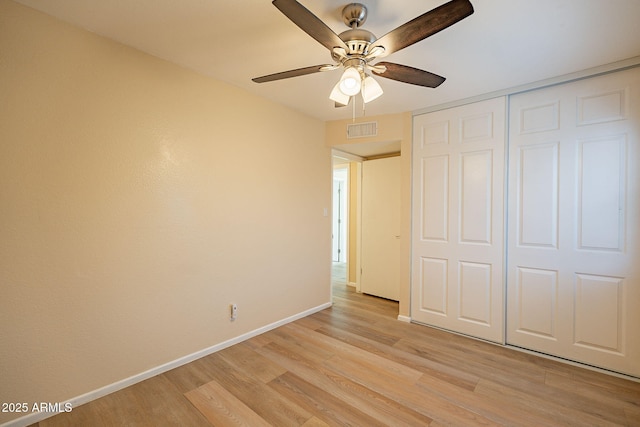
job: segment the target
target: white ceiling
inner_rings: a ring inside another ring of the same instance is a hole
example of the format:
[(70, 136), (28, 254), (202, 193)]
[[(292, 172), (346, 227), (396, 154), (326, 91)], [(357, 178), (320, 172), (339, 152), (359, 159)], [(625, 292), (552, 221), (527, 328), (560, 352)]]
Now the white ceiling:
[[(377, 79), (385, 91), (383, 96), (367, 105), (367, 115), (373, 115), (411, 111), (590, 68), (640, 55), (640, 0), (471, 0), (475, 10), (474, 14), (440, 33), (385, 58), (389, 61), (424, 69), (446, 77), (446, 82), (436, 89), (422, 88), (382, 78)], [(251, 82), (252, 77), (313, 65), (332, 63), (326, 49), (292, 23), (267, 0), (17, 0), (22, 4), (35, 8), (93, 32), (249, 91), (323, 120), (345, 119), (351, 117), (351, 108), (336, 109), (328, 98), (330, 90), (340, 76), (339, 71), (325, 72), (274, 82), (259, 84)], [(364, 27), (379, 37), (407, 21), (447, 1), (443, 0), (361, 0), (370, 10)], [(348, 0), (299, 0), (338, 34), (347, 29), (341, 18), (341, 10)]]

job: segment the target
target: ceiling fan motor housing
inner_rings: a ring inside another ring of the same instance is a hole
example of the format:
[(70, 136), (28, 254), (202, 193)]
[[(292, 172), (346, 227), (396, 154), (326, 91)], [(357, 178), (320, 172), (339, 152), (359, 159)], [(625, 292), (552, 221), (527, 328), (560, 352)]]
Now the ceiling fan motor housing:
[(363, 29), (351, 29), (339, 34), (340, 39), (342, 39), (349, 48), (348, 55), (367, 55), (369, 46), (376, 40), (375, 34)]

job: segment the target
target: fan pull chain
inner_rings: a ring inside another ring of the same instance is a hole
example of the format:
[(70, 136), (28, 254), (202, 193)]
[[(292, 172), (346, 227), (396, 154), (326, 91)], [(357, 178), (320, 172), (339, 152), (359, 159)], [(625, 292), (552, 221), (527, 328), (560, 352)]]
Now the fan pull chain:
[(363, 77), (361, 80), (361, 88), (360, 93), (362, 100), (362, 114), (364, 117), (365, 113), (365, 107), (366, 103), (364, 101), (364, 95), (365, 89), (364, 80), (366, 77), (366, 75), (363, 71)]
[(356, 119), (356, 107), (357, 97), (355, 96), (353, 96), (351, 97), (353, 101), (352, 104), (352, 122), (355, 123)]
[[(364, 79), (361, 79), (361, 88), (360, 93), (362, 100), (362, 115), (364, 116), (366, 112), (366, 104), (364, 101), (364, 94), (365, 88), (364, 83)], [(354, 124), (356, 120), (356, 111), (357, 95), (353, 96), (352, 95), (353, 103), (353, 108), (352, 106), (353, 114), (352, 120)]]

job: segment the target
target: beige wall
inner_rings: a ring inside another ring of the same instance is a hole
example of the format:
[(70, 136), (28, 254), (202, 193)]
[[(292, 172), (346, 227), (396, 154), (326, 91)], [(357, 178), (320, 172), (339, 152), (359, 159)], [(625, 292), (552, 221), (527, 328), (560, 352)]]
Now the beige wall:
[(361, 144), (400, 141), (401, 145), (401, 164), (402, 186), (399, 190), (401, 194), (401, 229), (401, 267), (400, 288), (399, 315), (409, 317), (410, 303), (410, 273), (411, 239), (411, 152), (412, 130), (412, 116), (410, 112), (406, 113), (364, 117), (361, 121), (378, 121), (378, 134), (374, 137), (370, 137), (347, 140), (346, 135), (346, 125), (352, 123), (351, 119), (326, 122), (326, 145), (330, 147), (343, 146), (347, 144)]
[[(330, 217), (322, 214), (331, 204), (331, 150), (324, 145), (324, 123), (242, 91), (68, 25), (7, 0), (0, 2), (0, 402), (58, 402), (84, 394), (330, 301)], [(228, 320), (228, 303), (237, 302), (240, 316), (234, 323)], [(17, 415), (0, 414), (0, 423)]]

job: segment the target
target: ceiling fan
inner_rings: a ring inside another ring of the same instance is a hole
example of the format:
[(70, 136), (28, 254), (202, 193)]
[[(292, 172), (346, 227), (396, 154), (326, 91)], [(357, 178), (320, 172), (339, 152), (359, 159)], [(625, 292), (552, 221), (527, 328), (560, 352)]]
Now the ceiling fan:
[(379, 38), (361, 27), (367, 18), (367, 7), (360, 3), (349, 3), (342, 11), (343, 21), (350, 29), (338, 34), (333, 31), (322, 21), (296, 0), (273, 0), (272, 4), (306, 33), (330, 50), (334, 64), (316, 65), (267, 75), (251, 79), (257, 83), (263, 83), (320, 72), (344, 68), (342, 76), (331, 92), (330, 97), (337, 107), (348, 105), (352, 97), (361, 94), (364, 104), (382, 96), (382, 87), (373, 79), (372, 74), (402, 82), (431, 88), (435, 88), (444, 82), (445, 78), (430, 72), (404, 65), (384, 61), (373, 64), (375, 60), (400, 50), (424, 39), (450, 26), (472, 14), (474, 10), (469, 0), (452, 0), (423, 14), (400, 26)]

